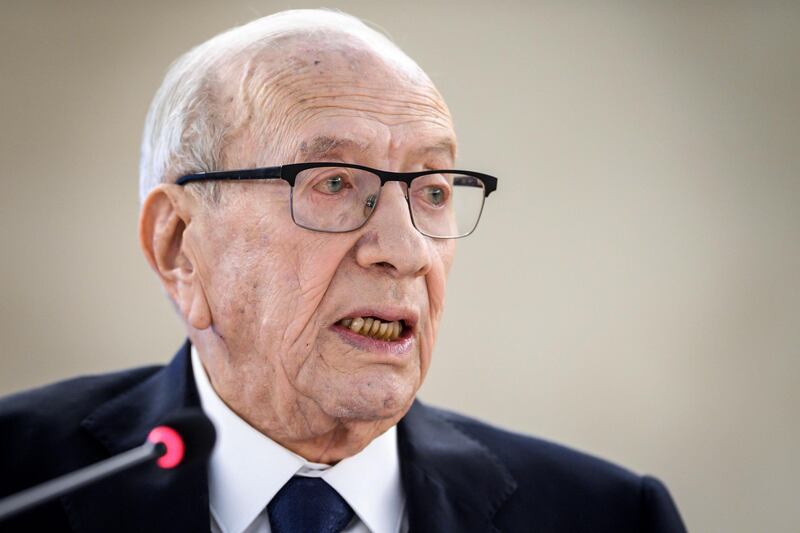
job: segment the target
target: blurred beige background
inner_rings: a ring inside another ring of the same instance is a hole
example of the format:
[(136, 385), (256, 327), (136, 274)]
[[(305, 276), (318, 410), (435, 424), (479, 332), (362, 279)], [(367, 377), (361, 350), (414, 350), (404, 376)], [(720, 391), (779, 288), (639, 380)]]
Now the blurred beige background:
[[(448, 309), (423, 399), (598, 454), (641, 472), (655, 473), (668, 484), (692, 532), (797, 532), (799, 527), (800, 431), (800, 237), (800, 4), (787, 2), (648, 3), (642, 2), (394, 2), (342, 1), (331, 4), (383, 27), (434, 79), (453, 110), (460, 136), (460, 165), (500, 176), (500, 191), (491, 197), (477, 234), (461, 242), (449, 289)], [(137, 249), (137, 145), (145, 112), (167, 66), (183, 51), (222, 30), (286, 7), (318, 7), (317, 2), (209, 1), (175, 2), (2, 2), (0, 12), (0, 393), (4, 394), (69, 376), (168, 360), (183, 339), (182, 328)]]

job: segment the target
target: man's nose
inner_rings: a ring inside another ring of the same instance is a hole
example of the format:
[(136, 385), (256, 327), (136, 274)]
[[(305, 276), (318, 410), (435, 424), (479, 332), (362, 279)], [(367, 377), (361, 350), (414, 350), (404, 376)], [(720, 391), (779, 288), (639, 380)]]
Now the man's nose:
[(371, 215), (356, 246), (356, 261), (364, 268), (378, 267), (387, 269), (395, 276), (424, 276), (431, 269), (432, 251), (428, 237), (421, 234), (413, 225), (404, 190), (399, 182), (391, 182), (384, 185), (374, 211)]

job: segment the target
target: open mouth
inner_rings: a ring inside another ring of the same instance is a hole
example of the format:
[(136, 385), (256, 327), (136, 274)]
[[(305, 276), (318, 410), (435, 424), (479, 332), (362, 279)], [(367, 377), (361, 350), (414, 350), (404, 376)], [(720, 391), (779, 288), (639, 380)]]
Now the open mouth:
[(351, 317), (340, 320), (337, 324), (348, 329), (357, 334), (374, 339), (390, 342), (395, 341), (403, 337), (406, 332), (410, 330), (404, 320), (389, 321), (385, 321), (376, 317), (369, 316), (365, 317)]

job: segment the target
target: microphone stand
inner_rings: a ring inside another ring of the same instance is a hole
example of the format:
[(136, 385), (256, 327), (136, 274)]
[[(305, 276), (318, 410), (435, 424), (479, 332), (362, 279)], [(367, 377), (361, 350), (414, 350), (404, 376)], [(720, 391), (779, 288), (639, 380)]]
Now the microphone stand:
[(59, 477), (0, 500), (0, 521), (24, 510), (50, 500), (79, 488), (135, 466), (157, 459), (166, 453), (167, 448), (163, 443), (147, 441), (142, 445), (79, 470)]

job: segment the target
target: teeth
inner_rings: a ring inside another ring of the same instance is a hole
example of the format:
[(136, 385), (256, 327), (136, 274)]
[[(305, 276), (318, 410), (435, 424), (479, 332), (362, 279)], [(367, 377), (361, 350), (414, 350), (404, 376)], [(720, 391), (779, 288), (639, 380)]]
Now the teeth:
[(364, 324), (364, 319), (360, 317), (356, 318), (351, 320), (351, 324), (350, 324), (346, 327), (348, 327), (353, 331), (359, 333)]
[(372, 326), (370, 330), (368, 330), (368, 334), (372, 336), (377, 336), (378, 329), (380, 328), (381, 323), (382, 322), (376, 319), (372, 322)]
[(352, 331), (359, 334), (386, 341), (393, 341), (399, 338), (402, 332), (403, 327), (399, 321), (386, 322), (370, 317), (365, 318), (359, 317), (354, 318), (346, 318), (341, 320), (339, 324), (350, 329)]

